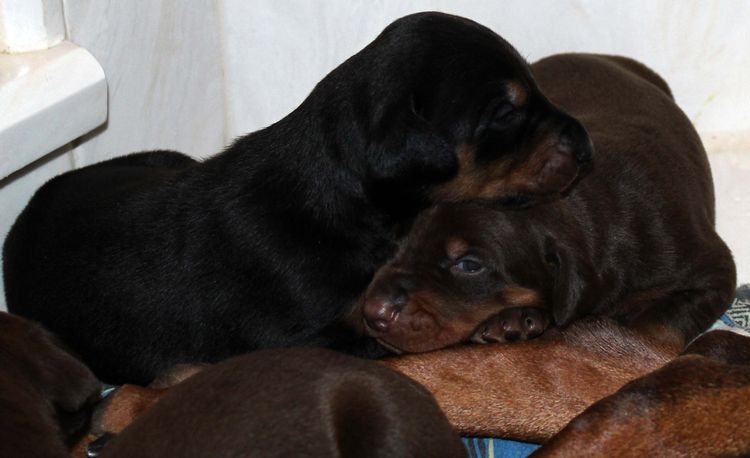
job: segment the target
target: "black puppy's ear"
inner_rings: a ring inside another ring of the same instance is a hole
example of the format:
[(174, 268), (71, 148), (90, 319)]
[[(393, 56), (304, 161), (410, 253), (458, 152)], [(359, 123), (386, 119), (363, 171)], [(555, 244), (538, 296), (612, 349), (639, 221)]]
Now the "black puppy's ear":
[(377, 110), (371, 122), (372, 141), (369, 146), (367, 157), (371, 179), (378, 182), (407, 184), (412, 187), (446, 180), (454, 174), (457, 168), (456, 152), (447, 139), (422, 115), (420, 106), (414, 95), (409, 95), (399, 102)]
[(581, 253), (577, 253), (568, 247), (563, 246), (551, 237), (547, 237), (545, 241), (545, 260), (554, 271), (554, 280), (552, 313), (556, 325), (562, 327), (567, 326), (571, 321), (584, 315), (592, 308), (594, 304), (590, 297), (598, 285), (598, 275), (593, 266)]

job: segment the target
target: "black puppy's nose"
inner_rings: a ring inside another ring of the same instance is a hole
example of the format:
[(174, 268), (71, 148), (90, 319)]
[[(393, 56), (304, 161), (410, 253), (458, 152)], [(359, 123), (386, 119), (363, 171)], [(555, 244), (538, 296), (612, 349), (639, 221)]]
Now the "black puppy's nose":
[(363, 314), (367, 324), (372, 330), (379, 332), (387, 332), (390, 325), (395, 320), (407, 301), (407, 295), (406, 290), (399, 286), (395, 285), (383, 290), (376, 291), (372, 294), (368, 294), (363, 309)]
[(558, 149), (562, 152), (574, 156), (578, 165), (584, 165), (592, 162), (593, 152), (593, 146), (589, 136), (584, 127), (577, 120), (572, 120), (561, 130), (558, 141)]

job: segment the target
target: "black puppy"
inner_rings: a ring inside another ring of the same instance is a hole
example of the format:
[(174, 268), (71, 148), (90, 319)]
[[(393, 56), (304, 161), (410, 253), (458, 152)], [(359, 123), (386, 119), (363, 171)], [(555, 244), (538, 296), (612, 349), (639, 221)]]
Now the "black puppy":
[(526, 63), (508, 43), (489, 30), (469, 20), (437, 13), (422, 13), (396, 20), (371, 44), (330, 73), (294, 112), (270, 127), (241, 138), (222, 153), (201, 163), (170, 151), (147, 152), (115, 159), (56, 177), (39, 190), (13, 227), (4, 245), (4, 273), (9, 310), (44, 322), (81, 354), (96, 373), (106, 381), (147, 383), (158, 372), (180, 362), (213, 361), (258, 348), (298, 345), (324, 346), (371, 356), (383, 351), (374, 341), (358, 336), (342, 323), (378, 267), (392, 254), (396, 228), (407, 226), (418, 210), (436, 200), (497, 199), (509, 205), (529, 205), (558, 196), (569, 188), (591, 156), (590, 140), (580, 123), (551, 104), (539, 91)]

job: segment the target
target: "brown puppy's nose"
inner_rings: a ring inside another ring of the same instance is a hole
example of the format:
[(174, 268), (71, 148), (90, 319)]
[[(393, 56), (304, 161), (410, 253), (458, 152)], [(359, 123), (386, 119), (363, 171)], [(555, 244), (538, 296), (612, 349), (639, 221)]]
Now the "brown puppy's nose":
[(395, 320), (401, 310), (407, 301), (407, 293), (403, 288), (395, 286), (383, 291), (376, 291), (372, 294), (368, 294), (364, 305), (363, 314), (367, 324), (372, 330), (379, 332), (386, 332), (391, 323)]

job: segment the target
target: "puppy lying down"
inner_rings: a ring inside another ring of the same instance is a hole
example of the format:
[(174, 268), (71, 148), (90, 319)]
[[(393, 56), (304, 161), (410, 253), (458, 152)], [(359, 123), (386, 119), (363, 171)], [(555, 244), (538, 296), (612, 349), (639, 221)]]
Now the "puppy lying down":
[(241, 138), (223, 152), (201, 162), (175, 152), (151, 151), (108, 160), (55, 177), (37, 192), (5, 240), (3, 258), (8, 310), (42, 322), (75, 350), (101, 379), (111, 383), (147, 383), (157, 374), (175, 363), (197, 361), (215, 362), (257, 349), (298, 346), (325, 347), (372, 358), (388, 353), (370, 337), (357, 335), (341, 323), (378, 269), (394, 251), (397, 232), (409, 224), (418, 211), (434, 202), (479, 198), (526, 206), (560, 197), (588, 167), (592, 153), (588, 136), (578, 121), (550, 104), (538, 89), (527, 64), (512, 46), (488, 29), (466, 19), (438, 13), (419, 13), (397, 20), (365, 48), (328, 74), (294, 112), (271, 126)]
[(691, 123), (675, 103), (665, 82), (640, 63), (622, 57), (584, 54), (562, 54), (542, 59), (531, 68), (545, 95), (583, 122), (596, 148), (595, 166), (563, 199), (524, 210), (502, 211), (480, 203), (441, 203), (420, 214), (394, 257), (378, 270), (367, 290), (360, 312), (365, 332), (396, 353), (429, 351), (466, 341), (481, 343), (525, 339), (539, 336), (550, 322), (562, 327), (588, 315), (612, 317), (619, 323), (655, 337), (684, 345), (710, 326), (727, 309), (735, 289), (735, 266), (730, 252), (715, 230), (713, 184), (706, 154)]

